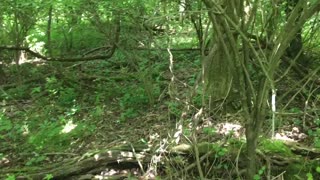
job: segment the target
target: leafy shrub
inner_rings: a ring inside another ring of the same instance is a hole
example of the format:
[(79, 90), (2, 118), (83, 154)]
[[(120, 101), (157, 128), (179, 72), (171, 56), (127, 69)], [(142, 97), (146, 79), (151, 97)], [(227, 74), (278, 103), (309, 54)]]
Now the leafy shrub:
[(4, 115), (6, 114), (0, 113), (0, 125), (1, 123), (0, 130), (0, 139), (2, 139), (6, 136), (4, 134), (8, 133), (13, 127), (13, 125), (11, 121)]
[(18, 100), (27, 99), (30, 97), (30, 86), (28, 85), (21, 85), (15, 88), (12, 88), (8, 90), (4, 93), (3, 92), (0, 98), (6, 99), (9, 100), (15, 100), (20, 99)]
[(74, 100), (75, 101), (77, 96), (78, 96), (74, 88), (64, 88), (60, 90), (60, 92), (59, 96), (58, 101), (61, 106), (69, 106), (74, 104)]
[(131, 87), (126, 91), (124, 96), (120, 99), (120, 107), (123, 109), (129, 108), (133, 108), (135, 109), (138, 107), (142, 107), (147, 105), (148, 103), (148, 98), (145, 93), (144, 89), (140, 87)]
[(59, 105), (64, 107), (73, 105), (78, 95), (78, 94), (74, 88), (68, 87), (64, 87), (62, 83), (62, 82), (57, 80), (56, 77), (50, 77), (46, 79), (46, 83), (45, 86), (46, 90), (52, 98), (58, 98), (55, 100), (57, 100)]
[(316, 148), (320, 148), (320, 128), (316, 128), (315, 130), (309, 129), (308, 131), (308, 135), (314, 138), (313, 141), (314, 145)]
[(139, 114), (139, 110), (141, 110), (147, 106), (148, 104), (148, 98), (143, 88), (137, 87), (131, 87), (126, 91), (124, 96), (121, 98), (119, 103), (120, 105), (121, 113), (119, 121), (124, 121), (127, 119), (134, 118), (138, 116)]
[(53, 76), (51, 77), (46, 78), (46, 82), (45, 87), (46, 91), (48, 92), (50, 96), (55, 96), (59, 91), (62, 86), (62, 83), (58, 81), (56, 77)]

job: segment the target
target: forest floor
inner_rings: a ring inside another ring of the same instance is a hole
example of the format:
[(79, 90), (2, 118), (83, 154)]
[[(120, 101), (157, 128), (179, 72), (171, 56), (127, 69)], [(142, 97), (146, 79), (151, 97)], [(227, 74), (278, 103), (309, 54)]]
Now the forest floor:
[[(176, 156), (172, 157), (167, 153), (178, 144), (190, 144), (195, 143), (193, 137), (196, 136), (198, 142), (219, 142), (221, 146), (215, 149), (220, 155), (216, 157), (216, 172), (222, 177), (232, 178), (236, 174), (242, 176), (243, 172), (233, 171), (235, 167), (234, 160), (240, 152), (235, 152), (235, 156), (226, 156), (226, 141), (233, 139), (238, 140), (237, 148), (243, 148), (244, 128), (239, 125), (244, 122), (236, 111), (219, 116), (208, 116), (200, 121), (196, 130), (192, 126), (196, 114), (200, 112), (201, 102), (201, 95), (196, 95), (189, 106), (186, 101), (195, 84), (201, 65), (196, 59), (187, 61), (185, 55), (177, 58), (173, 74), (169, 69), (169, 62), (154, 62), (150, 64), (152, 68), (145, 68), (145, 61), (138, 62), (140, 69), (124, 61), (116, 62), (89, 62), (72, 64), (50, 63), (36, 64), (28, 63), (17, 66), (11, 66), (6, 69), (6, 83), (0, 86), (1, 93), (0, 136), (0, 169), (1, 178), (11, 179), (18, 178), (39, 177), (46, 179), (54, 179), (57, 172), (62, 170), (55, 166), (52, 170), (46, 168), (57, 163), (69, 164), (65, 161), (71, 159), (73, 163), (91, 157), (95, 154), (109, 150), (120, 150), (124, 152), (133, 152), (133, 159), (146, 148), (148, 156), (146, 163), (125, 159), (130, 164), (122, 164), (123, 168), (114, 169), (114, 162), (108, 159), (103, 164), (91, 165), (90, 158), (87, 162), (88, 167), (82, 163), (83, 168), (67, 167), (69, 175), (62, 179), (101, 179), (111, 177), (118, 179), (154, 179), (158, 176), (166, 174), (166, 178), (179, 177), (183, 179), (197, 179), (197, 169), (192, 167), (192, 173), (176, 174), (176, 171), (182, 171), (195, 161), (187, 158), (179, 160)], [(302, 123), (298, 109), (293, 113), (296, 120), (292, 123), (283, 123), (277, 134), (278, 139), (287, 140), (292, 142), (299, 141), (307, 147), (313, 144), (315, 136), (307, 135), (298, 130)], [(270, 151), (274, 150), (283, 155), (290, 154), (288, 149), (279, 144), (272, 146), (261, 143)], [(265, 127), (264, 135), (270, 135), (270, 125)], [(180, 133), (179, 120), (183, 120), (184, 129)], [(161, 154), (161, 162), (157, 162), (155, 154)], [(318, 151), (302, 148), (303, 151), (318, 153)], [(289, 159), (276, 159), (288, 163)], [(238, 162), (238, 166), (243, 166), (244, 162)], [(213, 169), (208, 166), (203, 169)], [(265, 157), (263, 152), (261, 157)]]
[[(27, 169), (46, 167), (50, 164), (74, 157), (80, 157), (88, 153), (123, 145), (133, 145), (142, 144), (150, 146), (158, 146), (162, 140), (167, 139), (174, 135), (181, 111), (182, 102), (172, 102), (168, 97), (167, 87), (170, 81), (170, 74), (168, 68), (168, 63), (157, 64), (151, 70), (135, 69), (125, 62), (121, 62), (115, 65), (111, 62), (66, 64), (30, 62), (17, 66), (13, 65), (5, 69), (6, 75), (6, 82), (1, 85), (1, 113), (0, 122), (4, 125), (0, 130), (2, 140), (0, 151), (0, 165), (3, 179), (5, 174), (7, 178), (14, 177), (30, 173)], [(60, 137), (62, 129), (74, 128), (78, 123), (78, 130), (71, 135)], [(147, 84), (152, 82), (151, 94), (147, 94), (146, 89)], [(194, 77), (190, 70), (187, 76), (182, 78)], [(186, 71), (178, 72), (181, 76), (185, 76)], [(146, 75), (152, 79), (140, 79)], [(153, 104), (148, 103), (152, 95)], [(192, 65), (192, 63), (184, 63)]]

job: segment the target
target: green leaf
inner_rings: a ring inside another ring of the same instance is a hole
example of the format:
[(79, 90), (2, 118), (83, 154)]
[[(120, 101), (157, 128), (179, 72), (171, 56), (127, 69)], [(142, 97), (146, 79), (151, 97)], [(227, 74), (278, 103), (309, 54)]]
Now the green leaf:
[(225, 148), (221, 148), (223, 149), (219, 150), (218, 154), (221, 158), (223, 156), (227, 153), (227, 149)]
[(141, 138), (140, 141), (141, 142), (145, 144), (147, 144), (147, 141), (145, 139)]
[(204, 129), (203, 127), (203, 133), (210, 135), (215, 135), (216, 133), (216, 129), (214, 128), (209, 127), (205, 127)]
[(307, 176), (307, 180), (313, 180), (313, 175), (311, 173), (307, 173), (306, 176)]
[(293, 108), (289, 110), (289, 111), (293, 113), (297, 113), (302, 112), (300, 109), (296, 107), (297, 108)]
[(262, 175), (264, 171), (263, 170), (259, 170), (258, 173), (260, 175)]
[(41, 92), (41, 87), (35, 87), (34, 89), (33, 87), (31, 94), (37, 93)]
[(44, 179), (46, 180), (50, 180), (53, 179), (54, 176), (51, 174), (47, 174)]
[(320, 166), (317, 166), (316, 168), (316, 172), (319, 173), (320, 173)]
[(191, 134), (191, 133), (190, 129), (185, 129), (184, 128), (183, 133), (185, 136), (190, 136)]
[(0, 132), (3, 131), (7, 131), (11, 129), (12, 129), (13, 126), (12, 125), (11, 121), (7, 119), (6, 118), (6, 117), (2, 115), (1, 117), (0, 115), (0, 124), (1, 124), (0, 128)]
[(319, 148), (320, 148), (320, 139), (319, 138), (315, 138), (314, 141), (314, 147)]
[(260, 180), (261, 179), (260, 175), (256, 174), (257, 175), (254, 175), (253, 179), (256, 180)]
[(15, 178), (16, 180), (15, 175), (7, 175), (6, 179), (4, 180), (15, 180)]

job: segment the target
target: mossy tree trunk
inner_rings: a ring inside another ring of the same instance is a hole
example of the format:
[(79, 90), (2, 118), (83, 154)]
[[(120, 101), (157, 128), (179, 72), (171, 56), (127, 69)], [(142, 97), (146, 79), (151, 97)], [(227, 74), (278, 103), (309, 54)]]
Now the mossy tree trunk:
[[(238, 92), (238, 87), (239, 79), (237, 76), (238, 71), (237, 70), (237, 63), (239, 59), (239, 55), (237, 51), (238, 46), (239, 42), (239, 35), (234, 32), (234, 28), (227, 23), (223, 14), (218, 14), (213, 11), (209, 11), (209, 17), (213, 25), (211, 33), (211, 41), (213, 42), (208, 55), (204, 57), (204, 79), (206, 83), (206, 90), (210, 97), (211, 106), (213, 107), (217, 104), (227, 99), (232, 97), (233, 92)], [(229, 1), (225, 1), (218, 5), (225, 9), (226, 15), (232, 19), (232, 21), (238, 24), (239, 22), (239, 11), (233, 11), (238, 9), (238, 4)], [(209, 1), (205, 1), (206, 5), (213, 7), (214, 5)]]

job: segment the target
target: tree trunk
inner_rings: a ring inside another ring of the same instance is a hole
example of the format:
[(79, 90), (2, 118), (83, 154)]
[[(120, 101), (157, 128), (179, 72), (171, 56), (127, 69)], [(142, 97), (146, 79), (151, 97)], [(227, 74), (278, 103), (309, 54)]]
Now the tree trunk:
[(247, 179), (253, 179), (253, 178), (257, 171), (256, 162), (256, 153), (257, 139), (257, 135), (253, 126), (251, 125), (253, 124), (247, 124), (246, 129), (246, 135), (247, 159)]
[[(298, 54), (303, 54), (299, 51), (302, 51), (303, 44), (302, 39), (302, 27), (300, 27), (294, 38), (290, 43), (289, 46), (286, 51), (287, 51), (288, 56), (293, 59), (296, 58), (300, 58), (296, 56), (301, 56)], [(297, 6), (298, 0), (287, 0), (286, 7), (286, 13), (287, 21), (290, 16), (292, 12), (293, 9)], [(303, 11), (300, 11), (298, 17), (296, 21), (301, 17), (301, 12)]]
[(51, 40), (51, 32), (52, 16), (53, 8), (52, 4), (49, 8), (48, 16), (47, 29), (47, 48), (49, 57), (52, 57), (52, 53)]
[(3, 69), (3, 65), (1, 61), (0, 62), (0, 85), (3, 85), (5, 82), (6, 77), (5, 73)]

